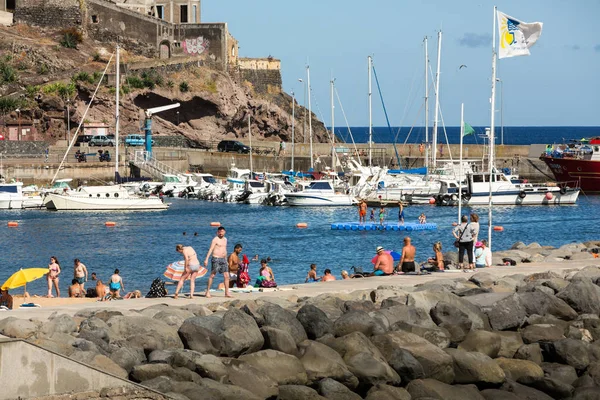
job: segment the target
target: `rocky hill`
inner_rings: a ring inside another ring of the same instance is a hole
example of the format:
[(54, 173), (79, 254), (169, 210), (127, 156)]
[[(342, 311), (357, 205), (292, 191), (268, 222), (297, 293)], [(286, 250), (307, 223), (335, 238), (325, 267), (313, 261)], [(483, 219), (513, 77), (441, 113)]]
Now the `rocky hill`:
[[(208, 140), (219, 140), (223, 138), (247, 138), (249, 114), (253, 139), (282, 140), (291, 142), (292, 124), (292, 98), (285, 93), (256, 94), (249, 83), (238, 81), (229, 74), (206, 67), (186, 64), (176, 68), (164, 68), (158, 60), (150, 60), (122, 49), (121, 56), (123, 79), (121, 87), (121, 133), (137, 133), (143, 122), (143, 109), (179, 102), (181, 108), (158, 114), (154, 117), (154, 135), (184, 136), (190, 146), (204, 146)], [(17, 108), (23, 120), (39, 121), (38, 129), (42, 139), (53, 141), (65, 136), (67, 121), (66, 106), (70, 107), (70, 125), (73, 134), (80, 122), (101, 122), (113, 126), (115, 113), (114, 56), (103, 79), (102, 74), (115, 50), (103, 43), (82, 37), (74, 30), (53, 31), (17, 25), (0, 29), (0, 119), (15, 120)], [(304, 109), (296, 104), (296, 141), (303, 141)], [(315, 143), (326, 141), (326, 131), (322, 123), (312, 114)], [(101, 85), (87, 115), (82, 117), (100, 79)]]

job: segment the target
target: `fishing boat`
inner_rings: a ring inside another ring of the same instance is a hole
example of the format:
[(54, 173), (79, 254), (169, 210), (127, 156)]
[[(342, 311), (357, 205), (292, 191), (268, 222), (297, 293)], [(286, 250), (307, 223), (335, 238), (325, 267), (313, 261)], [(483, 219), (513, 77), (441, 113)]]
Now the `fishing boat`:
[(564, 144), (548, 146), (545, 152), (540, 156), (540, 160), (544, 161), (554, 175), (557, 181), (577, 181), (581, 189), (588, 193), (596, 193), (600, 192), (600, 137), (576, 140)]
[(349, 206), (357, 203), (356, 198), (352, 195), (334, 191), (334, 189), (332, 181), (326, 180), (312, 181), (309, 186), (303, 190), (298, 192), (288, 193), (285, 195), (289, 205), (292, 206)]

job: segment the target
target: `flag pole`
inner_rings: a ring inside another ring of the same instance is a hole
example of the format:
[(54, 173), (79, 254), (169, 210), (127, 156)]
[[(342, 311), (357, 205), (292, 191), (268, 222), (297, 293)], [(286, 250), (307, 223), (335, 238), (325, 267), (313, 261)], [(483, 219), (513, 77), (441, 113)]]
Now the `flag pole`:
[(458, 185), (459, 189), (458, 198), (458, 223), (460, 224), (461, 220), (462, 204), (462, 187), (463, 165), (462, 159), (463, 155), (463, 147), (464, 125), (464, 103), (461, 103), (461, 114), (460, 137), (460, 154), (459, 158), (460, 162), (459, 167), (459, 174)]
[(492, 55), (492, 82), (491, 105), (490, 130), (489, 139), (489, 192), (488, 215), (488, 248), (492, 251), (492, 213), (493, 201), (492, 197), (493, 191), (492, 182), (494, 179), (494, 146), (495, 142), (494, 138), (495, 124), (495, 108), (496, 86), (496, 65), (497, 61), (496, 46), (496, 34), (497, 12), (497, 7), (494, 5), (493, 22), (493, 32)]

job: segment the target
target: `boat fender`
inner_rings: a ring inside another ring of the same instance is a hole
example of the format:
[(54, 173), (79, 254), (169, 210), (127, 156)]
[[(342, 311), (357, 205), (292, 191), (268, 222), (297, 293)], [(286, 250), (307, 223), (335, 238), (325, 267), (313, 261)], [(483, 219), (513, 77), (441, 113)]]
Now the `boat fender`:
[(563, 195), (567, 193), (567, 191), (566, 187), (561, 187), (560, 190), (560, 194)]
[(518, 198), (524, 199), (526, 196), (526, 192), (524, 191), (520, 191), (518, 196), (520, 197)]
[(18, 222), (13, 221), (9, 221), (7, 224), (8, 227), (17, 227), (19, 226)]
[(444, 205), (448, 205), (450, 201), (451, 198), (449, 194), (448, 196), (447, 194), (442, 197), (442, 204)]
[(452, 201), (457, 201), (458, 199), (457, 195), (453, 194), (451, 197)]
[(469, 193), (465, 193), (462, 195), (462, 199), (465, 201), (469, 201), (471, 198), (471, 194)]

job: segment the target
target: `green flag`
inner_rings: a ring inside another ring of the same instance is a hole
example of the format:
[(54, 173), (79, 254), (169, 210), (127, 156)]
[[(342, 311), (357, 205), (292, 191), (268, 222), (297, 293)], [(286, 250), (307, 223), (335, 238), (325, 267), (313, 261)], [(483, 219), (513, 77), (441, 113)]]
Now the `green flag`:
[(467, 136), (472, 135), (476, 132), (475, 131), (468, 123), (464, 122), (463, 131), (463, 137)]

